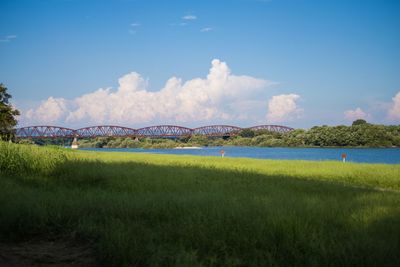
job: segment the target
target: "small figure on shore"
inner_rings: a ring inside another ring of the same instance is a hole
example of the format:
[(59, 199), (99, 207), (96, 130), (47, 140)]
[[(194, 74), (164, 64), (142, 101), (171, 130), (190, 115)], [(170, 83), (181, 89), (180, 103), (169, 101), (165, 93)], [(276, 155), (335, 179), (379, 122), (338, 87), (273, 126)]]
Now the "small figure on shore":
[(347, 155), (346, 153), (342, 153), (341, 158), (342, 156), (342, 160), (345, 164), (346, 161)]
[(220, 150), (221, 157), (224, 157), (225, 153), (225, 151), (224, 150)]

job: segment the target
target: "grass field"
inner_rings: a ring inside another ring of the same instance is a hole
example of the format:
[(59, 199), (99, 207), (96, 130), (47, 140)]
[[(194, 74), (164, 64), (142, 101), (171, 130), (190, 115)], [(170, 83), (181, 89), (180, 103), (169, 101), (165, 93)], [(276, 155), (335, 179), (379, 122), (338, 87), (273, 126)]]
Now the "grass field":
[(0, 239), (2, 244), (12, 244), (42, 237), (49, 237), (79, 239), (90, 244), (99, 263), (110, 266), (400, 266), (400, 165), (323, 162), (285, 161), (123, 153), (99, 153), (0, 143)]

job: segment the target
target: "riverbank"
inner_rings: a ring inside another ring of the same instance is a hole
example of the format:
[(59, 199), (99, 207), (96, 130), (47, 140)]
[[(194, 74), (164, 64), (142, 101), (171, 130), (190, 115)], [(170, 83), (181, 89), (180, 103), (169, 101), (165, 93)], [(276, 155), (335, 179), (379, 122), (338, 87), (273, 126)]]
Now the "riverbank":
[(397, 253), (400, 249), (400, 166), (380, 164), (344, 164), (337, 162), (287, 161), (141, 154), (135, 153), (102, 153), (0, 143), (0, 241), (14, 244), (48, 236), (67, 238), (79, 238), (91, 245), (95, 259), (104, 265), (119, 266), (127, 265), (148, 266), (172, 265), (191, 266), (341, 265), (345, 266), (372, 265), (399, 266), (400, 257)]

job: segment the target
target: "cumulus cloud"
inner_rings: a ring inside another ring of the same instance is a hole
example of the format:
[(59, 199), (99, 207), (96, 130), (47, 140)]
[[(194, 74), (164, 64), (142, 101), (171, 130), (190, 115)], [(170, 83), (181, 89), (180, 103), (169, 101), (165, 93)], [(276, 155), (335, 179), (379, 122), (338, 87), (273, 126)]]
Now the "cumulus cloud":
[(206, 78), (195, 78), (184, 82), (176, 77), (171, 77), (161, 90), (155, 92), (147, 90), (148, 85), (146, 80), (139, 74), (135, 72), (128, 73), (118, 80), (119, 85), (117, 91), (110, 88), (101, 88), (95, 91), (78, 97), (72, 100), (60, 99), (51, 97), (45, 101), (37, 108), (29, 110), (25, 115), (25, 121), (35, 118), (42, 122), (52, 122), (56, 121), (65, 122), (69, 124), (106, 123), (131, 125), (136, 123), (141, 124), (148, 124), (153, 122), (178, 123), (184, 122), (197, 123), (213, 120), (227, 120), (239, 118), (241, 109), (237, 109), (231, 104), (251, 100), (256, 100), (266, 87), (273, 84), (269, 81), (244, 75), (238, 76), (232, 74), (227, 64), (215, 58), (211, 63), (211, 67)]
[(369, 114), (368, 114), (361, 109), (359, 107), (354, 110), (348, 110), (344, 112), (345, 119), (351, 121), (353, 121), (359, 119), (367, 119), (369, 116)]
[(388, 111), (388, 115), (389, 119), (394, 120), (400, 120), (400, 92), (399, 92), (392, 98), (392, 102)]
[(62, 98), (56, 98), (50, 97), (44, 101), (35, 109), (30, 109), (24, 114), (23, 119), (34, 122), (49, 123), (54, 123), (61, 120), (65, 118), (68, 113), (67, 105), (67, 101)]
[(302, 113), (303, 109), (299, 108), (297, 102), (300, 98), (300, 96), (296, 94), (283, 94), (281, 95), (273, 96), (268, 103), (268, 109), (267, 118), (268, 122), (272, 123), (288, 121), (295, 117), (297, 117)]

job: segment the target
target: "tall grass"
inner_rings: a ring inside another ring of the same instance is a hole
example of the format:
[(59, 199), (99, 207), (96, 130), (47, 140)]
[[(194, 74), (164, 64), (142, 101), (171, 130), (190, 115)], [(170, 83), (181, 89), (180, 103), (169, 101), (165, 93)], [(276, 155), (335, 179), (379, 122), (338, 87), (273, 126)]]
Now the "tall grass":
[(189, 166), (209, 169), (213, 169), (260, 174), (270, 176), (285, 176), (304, 180), (327, 181), (365, 187), (400, 191), (400, 164), (373, 164), (351, 163), (343, 163), (339, 161), (311, 161), (289, 160), (270, 160), (260, 159), (238, 158), (205, 157), (193, 156), (165, 155), (156, 155), (140, 153), (118, 152), (94, 152), (80, 151), (79, 155), (86, 159), (97, 160), (110, 163), (119, 162), (138, 162), (150, 165), (186, 167)]
[[(73, 152), (62, 149), (0, 144), (0, 151), (0, 239), (11, 241), (43, 235), (70, 235), (83, 237), (93, 240), (100, 260), (107, 266), (332, 266), (400, 266), (400, 221), (399, 166), (391, 165), (345, 164), (330, 162), (274, 161), (244, 159), (214, 158), (118, 153)], [(13, 166), (21, 166), (9, 168), (7, 164), (16, 161)], [(32, 176), (29, 180), (19, 178), (26, 175)], [(5, 153), (16, 154), (5, 158)]]
[(6, 142), (0, 142), (0, 174), (33, 174), (48, 175), (54, 172), (55, 168), (66, 161), (71, 154), (60, 148), (55, 146), (53, 147), (41, 147), (30, 145), (17, 145)]

